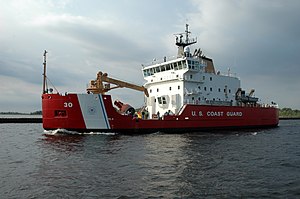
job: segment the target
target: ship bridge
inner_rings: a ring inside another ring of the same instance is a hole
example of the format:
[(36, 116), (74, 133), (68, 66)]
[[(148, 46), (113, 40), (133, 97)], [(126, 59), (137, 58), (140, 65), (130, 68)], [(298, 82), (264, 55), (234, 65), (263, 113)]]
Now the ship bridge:
[(205, 67), (207, 66), (207, 63), (205, 61), (196, 59), (189, 57), (181, 57), (183, 58), (172, 59), (174, 60), (167, 61), (149, 66), (144, 68), (143, 70), (143, 74), (145, 78), (149, 76), (152, 76), (158, 73), (164, 72), (167, 71), (169, 72), (175, 70), (173, 71), (182, 70), (189, 69), (189, 70), (197, 72), (203, 72)]
[(185, 104), (229, 105), (228, 106), (235, 104), (235, 93), (240, 86), (240, 80), (231, 74), (223, 75), (219, 72), (216, 72), (214, 67), (213, 60), (203, 55), (201, 48), (195, 49), (192, 54), (189, 46), (197, 42), (197, 38), (190, 38), (188, 34), (192, 33), (188, 30), (188, 25), (186, 25), (185, 33), (175, 34), (176, 38), (175, 43), (178, 47), (178, 52), (176, 57), (169, 58), (165, 57), (160, 61), (155, 60), (150, 64), (142, 67), (143, 75), (146, 82), (144, 86), (149, 91), (149, 97), (146, 98), (146, 105), (150, 114), (150, 118), (167, 113), (177, 114)]

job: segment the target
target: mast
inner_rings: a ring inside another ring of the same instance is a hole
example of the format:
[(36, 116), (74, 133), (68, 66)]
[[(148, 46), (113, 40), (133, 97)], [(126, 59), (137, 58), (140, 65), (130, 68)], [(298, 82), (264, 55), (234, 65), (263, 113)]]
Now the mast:
[(187, 45), (189, 41), (188, 37), (191, 32), (188, 30), (189, 25), (187, 23), (186, 25), (186, 31), (185, 29), (186, 37), (186, 43)]
[(45, 50), (43, 55), (44, 59), (43, 66), (43, 94), (47, 93), (48, 88), (46, 91), (47, 84), (46, 86), (47, 83), (46, 80), (47, 82), (46, 71), (46, 54), (49, 53)]
[[(191, 34), (191, 32), (189, 30), (189, 26), (190, 25), (186, 24), (186, 28), (184, 33), (181, 33), (177, 34), (178, 36), (176, 36), (176, 44), (178, 47), (178, 55), (176, 56), (181, 57), (184, 55), (184, 49), (185, 47), (196, 43), (197, 42), (197, 38), (189, 38), (189, 34)], [(183, 41), (183, 36), (185, 33), (185, 38)], [(179, 38), (177, 37), (179, 36)]]

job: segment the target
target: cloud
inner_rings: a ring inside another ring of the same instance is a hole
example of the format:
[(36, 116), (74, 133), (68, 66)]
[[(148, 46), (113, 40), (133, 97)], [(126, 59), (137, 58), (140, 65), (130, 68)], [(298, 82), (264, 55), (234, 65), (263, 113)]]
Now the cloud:
[[(61, 55), (57, 56), (57, 52), (50, 52), (55, 50), (53, 49), (49, 52), (49, 57), (55, 55), (54, 61), (60, 64), (51, 68), (56, 71), (55, 73), (65, 74), (70, 77), (78, 79), (79, 78), (87, 80), (91, 73), (93, 78), (98, 70), (102, 70), (117, 74), (119, 74), (118, 70), (122, 69), (130, 73), (124, 74), (130, 79), (138, 75), (141, 77), (140, 64), (139, 60), (150, 52), (152, 50), (147, 49), (142, 42), (140, 43), (134, 38), (113, 26), (111, 21), (100, 21), (85, 17), (80, 16), (62, 15), (47, 15), (49, 16), (38, 18), (27, 25), (34, 27), (32, 28), (41, 30), (41, 34), (46, 35), (48, 39), (51, 38), (57, 40), (65, 44), (59, 50)], [(73, 47), (67, 45), (75, 46), (72, 50), (69, 50)], [(100, 65), (102, 68), (96, 68)], [(143, 80), (140, 77), (140, 82)], [(122, 26), (116, 26), (120, 28)]]
[(235, 0), (227, 1), (195, 1), (192, 3), (198, 8), (198, 12), (189, 14), (190, 22), (191, 27), (196, 28), (192, 31), (200, 33), (198, 39), (206, 55), (214, 58), (215, 65), (221, 70), (225, 70), (229, 67), (233, 69), (241, 77), (242, 85), (248, 87), (256, 86), (256, 89), (263, 99), (269, 99), (271, 95), (275, 101), (280, 101), (283, 106), (300, 107), (296, 101), (300, 94), (296, 88), (292, 93), (288, 94), (285, 89), (293, 85), (300, 85), (300, 81), (298, 77), (300, 73), (300, 63), (297, 52), (300, 52), (300, 41), (299, 37), (300, 29), (300, 13), (297, 11), (300, 6), (300, 2), (292, 0), (284, 1), (261, 1), (257, 0), (249, 1), (239, 1)]
[[(298, 56), (300, 45), (299, 33), (300, 29), (298, 8), (300, 1), (266, 1), (239, 1), (235, 0), (223, 1), (207, 1), (201, 0), (179, 1), (162, 1), (155, 0), (150, 2), (121, 0), (117, 3), (106, 1), (76, 1), (69, 0), (61, 1), (49, 0), (45, 1), (25, 0), (14, 0), (10, 1), (0, 1), (0, 43), (0, 71), (1, 79), (18, 80), (28, 86), (35, 85), (37, 89), (41, 87), (42, 61), (42, 54), (45, 49), (49, 51), (47, 60), (48, 70), (47, 75), (60, 92), (84, 92), (88, 82), (96, 77), (96, 73), (100, 70), (108, 72), (110, 76), (137, 84), (144, 84), (140, 65), (149, 62), (154, 58), (158, 59), (166, 56), (175, 55), (177, 49), (174, 43), (174, 33), (184, 31), (184, 26), (186, 22), (190, 24), (190, 29), (198, 41), (197, 47), (201, 47), (206, 55), (213, 58), (217, 70), (225, 71), (229, 67), (241, 77), (242, 85), (248, 88), (255, 87), (258, 95), (264, 98), (273, 97), (287, 106), (295, 107), (297, 103), (292, 100), (300, 96), (299, 91), (294, 91), (289, 94), (286, 88), (300, 84), (298, 76), (300, 72)], [(112, 93), (119, 98), (125, 98), (133, 104), (141, 104), (143, 100), (142, 94), (122, 89)], [(35, 91), (35, 103), (40, 104), (40, 89)], [(12, 107), (16, 106), (12, 103), (7, 102)], [(11, 86), (11, 91), (18, 88)], [(129, 92), (131, 97), (126, 97)]]
[(18, 78), (9, 77), (1, 75), (0, 76), (0, 88), (1, 92), (0, 105), (0, 112), (11, 111), (18, 111), (31, 112), (36, 110), (40, 110), (41, 105), (40, 100), (37, 100), (37, 93), (41, 93), (41, 86), (36, 84), (30, 83), (29, 83)]

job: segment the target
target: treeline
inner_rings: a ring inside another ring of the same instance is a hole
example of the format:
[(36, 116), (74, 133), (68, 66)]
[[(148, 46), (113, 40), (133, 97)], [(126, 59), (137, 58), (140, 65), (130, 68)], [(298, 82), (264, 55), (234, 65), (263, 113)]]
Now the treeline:
[(287, 117), (296, 118), (300, 118), (300, 110), (294, 109), (296, 110), (294, 110), (290, 108), (283, 108), (279, 110), (279, 117)]
[(28, 113), (14, 112), (0, 112), (0, 114), (5, 115), (42, 115), (42, 111), (33, 111), (35, 112)]
[(42, 111), (33, 111), (35, 112), (31, 112), (30, 115), (42, 115)]

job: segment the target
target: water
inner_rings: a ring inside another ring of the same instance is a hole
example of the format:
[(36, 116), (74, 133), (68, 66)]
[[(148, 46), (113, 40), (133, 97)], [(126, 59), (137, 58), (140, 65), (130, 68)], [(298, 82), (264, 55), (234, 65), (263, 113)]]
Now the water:
[(279, 128), (263, 130), (239, 131), (224, 134), (218, 133), (206, 134), (208, 133), (167, 134), (159, 133), (135, 136), (111, 134), (72, 135), (49, 132), (45, 133), (40, 124), (0, 124), (0, 198), (300, 198), (300, 120), (293, 121), (281, 121)]

